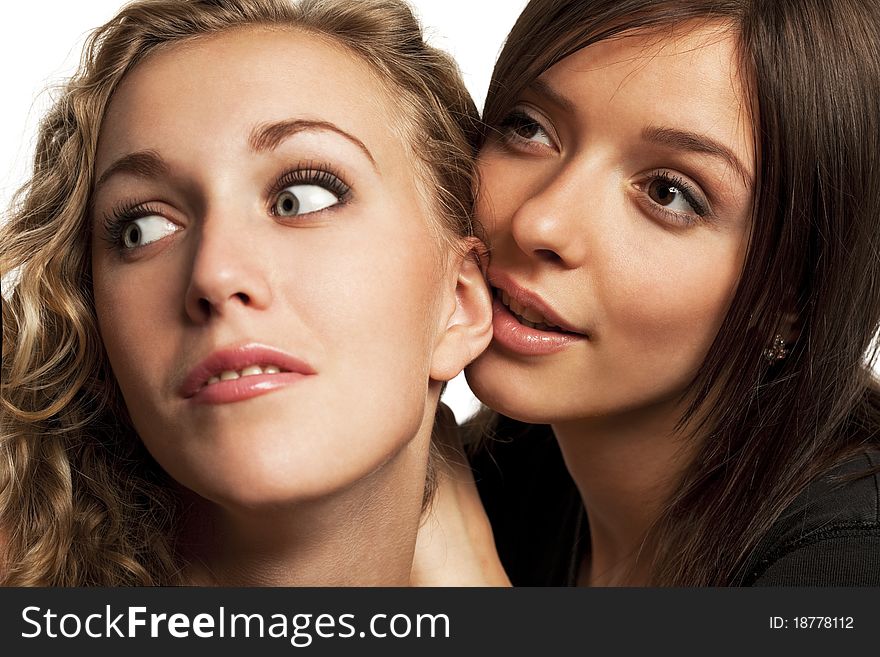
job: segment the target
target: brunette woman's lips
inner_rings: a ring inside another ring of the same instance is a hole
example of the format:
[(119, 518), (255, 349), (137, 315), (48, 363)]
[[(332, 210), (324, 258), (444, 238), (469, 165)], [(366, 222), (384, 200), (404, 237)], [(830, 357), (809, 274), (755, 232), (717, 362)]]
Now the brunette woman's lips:
[(489, 277), (493, 290), (493, 342), (517, 354), (528, 356), (544, 355), (558, 352), (574, 344), (587, 340), (588, 336), (585, 332), (579, 331), (563, 320), (538, 295), (519, 286), (507, 277)]
[(279, 349), (259, 344), (247, 344), (215, 351), (191, 369), (179, 389), (179, 394), (193, 403), (206, 404), (221, 404), (241, 401), (271, 392), (299, 381), (317, 373), (309, 364)]

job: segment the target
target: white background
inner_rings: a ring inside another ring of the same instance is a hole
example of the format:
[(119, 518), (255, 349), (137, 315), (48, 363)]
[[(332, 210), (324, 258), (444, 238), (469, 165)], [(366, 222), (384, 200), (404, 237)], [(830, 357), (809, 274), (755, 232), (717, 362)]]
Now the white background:
[[(53, 98), (50, 89), (72, 73), (77, 65), (82, 46), (89, 31), (112, 17), (121, 4), (118, 0), (26, 0), (5, 5), (0, 23), (0, 59), (2, 63), (4, 93), (0, 108), (0, 160), (5, 164), (0, 171), (0, 208), (7, 208), (12, 194), (26, 179), (35, 141), (36, 125)], [(507, 33), (527, 0), (506, 0), (495, 2), (481, 2), (474, 0), (411, 0), (431, 43), (448, 51), (456, 58), (478, 107), (482, 106), (493, 64)], [(460, 421), (475, 411), (478, 404), (460, 375), (448, 387), (444, 397)]]

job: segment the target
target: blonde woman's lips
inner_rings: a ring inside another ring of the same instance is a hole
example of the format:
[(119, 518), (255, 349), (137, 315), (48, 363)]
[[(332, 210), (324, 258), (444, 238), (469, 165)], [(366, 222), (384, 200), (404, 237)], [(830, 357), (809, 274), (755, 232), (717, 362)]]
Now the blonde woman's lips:
[(204, 404), (223, 404), (246, 400), (291, 385), (317, 373), (307, 362), (279, 349), (262, 344), (248, 343), (218, 350), (212, 353), (193, 367), (185, 378), (179, 389), (180, 396), (195, 403)]

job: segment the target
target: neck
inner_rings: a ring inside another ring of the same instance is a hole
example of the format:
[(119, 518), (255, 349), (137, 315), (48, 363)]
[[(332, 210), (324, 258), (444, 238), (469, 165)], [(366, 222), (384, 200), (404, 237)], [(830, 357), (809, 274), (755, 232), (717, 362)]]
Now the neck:
[(427, 424), (413, 440), (375, 471), (346, 488), (326, 497), (296, 502), (282, 507), (238, 509), (218, 506), (201, 498), (196, 499), (183, 519), (182, 542), (184, 556), (189, 565), (184, 578), (194, 585), (248, 586), (408, 586), (422, 505), (431, 424)]
[(653, 550), (645, 541), (649, 530), (667, 502), (691, 456), (695, 441), (685, 439), (673, 429), (682, 409), (678, 404), (670, 402), (617, 415), (592, 418), (552, 425), (566, 464), (578, 488), (586, 510), (590, 528), (591, 550), (579, 572), (579, 585), (646, 585), (649, 581)]

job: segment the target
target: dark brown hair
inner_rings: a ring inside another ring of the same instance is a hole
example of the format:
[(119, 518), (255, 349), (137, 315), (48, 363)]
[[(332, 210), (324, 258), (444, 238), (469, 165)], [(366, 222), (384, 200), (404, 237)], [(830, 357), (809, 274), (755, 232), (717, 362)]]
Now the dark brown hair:
[[(751, 237), (739, 285), (721, 328), (687, 394), (692, 401), (679, 426), (696, 423), (702, 444), (645, 543), (653, 547), (652, 584), (681, 586), (726, 585), (741, 583), (750, 553), (775, 520), (809, 482), (846, 455), (880, 441), (880, 392), (869, 368), (878, 348), (872, 344), (880, 317), (880, 4), (849, 0), (531, 0), (512, 30), (495, 68), (484, 111), (488, 139), (499, 128), (525, 88), (552, 65), (585, 46), (632, 30), (667, 30), (692, 20), (726, 22), (739, 37), (740, 70), (751, 98), (757, 162)], [(761, 356), (788, 313), (796, 312), (799, 334), (786, 359), (773, 365)], [(496, 418), (496, 434), (520, 433), (524, 426), (508, 418)], [(532, 433), (549, 429), (535, 426)]]

